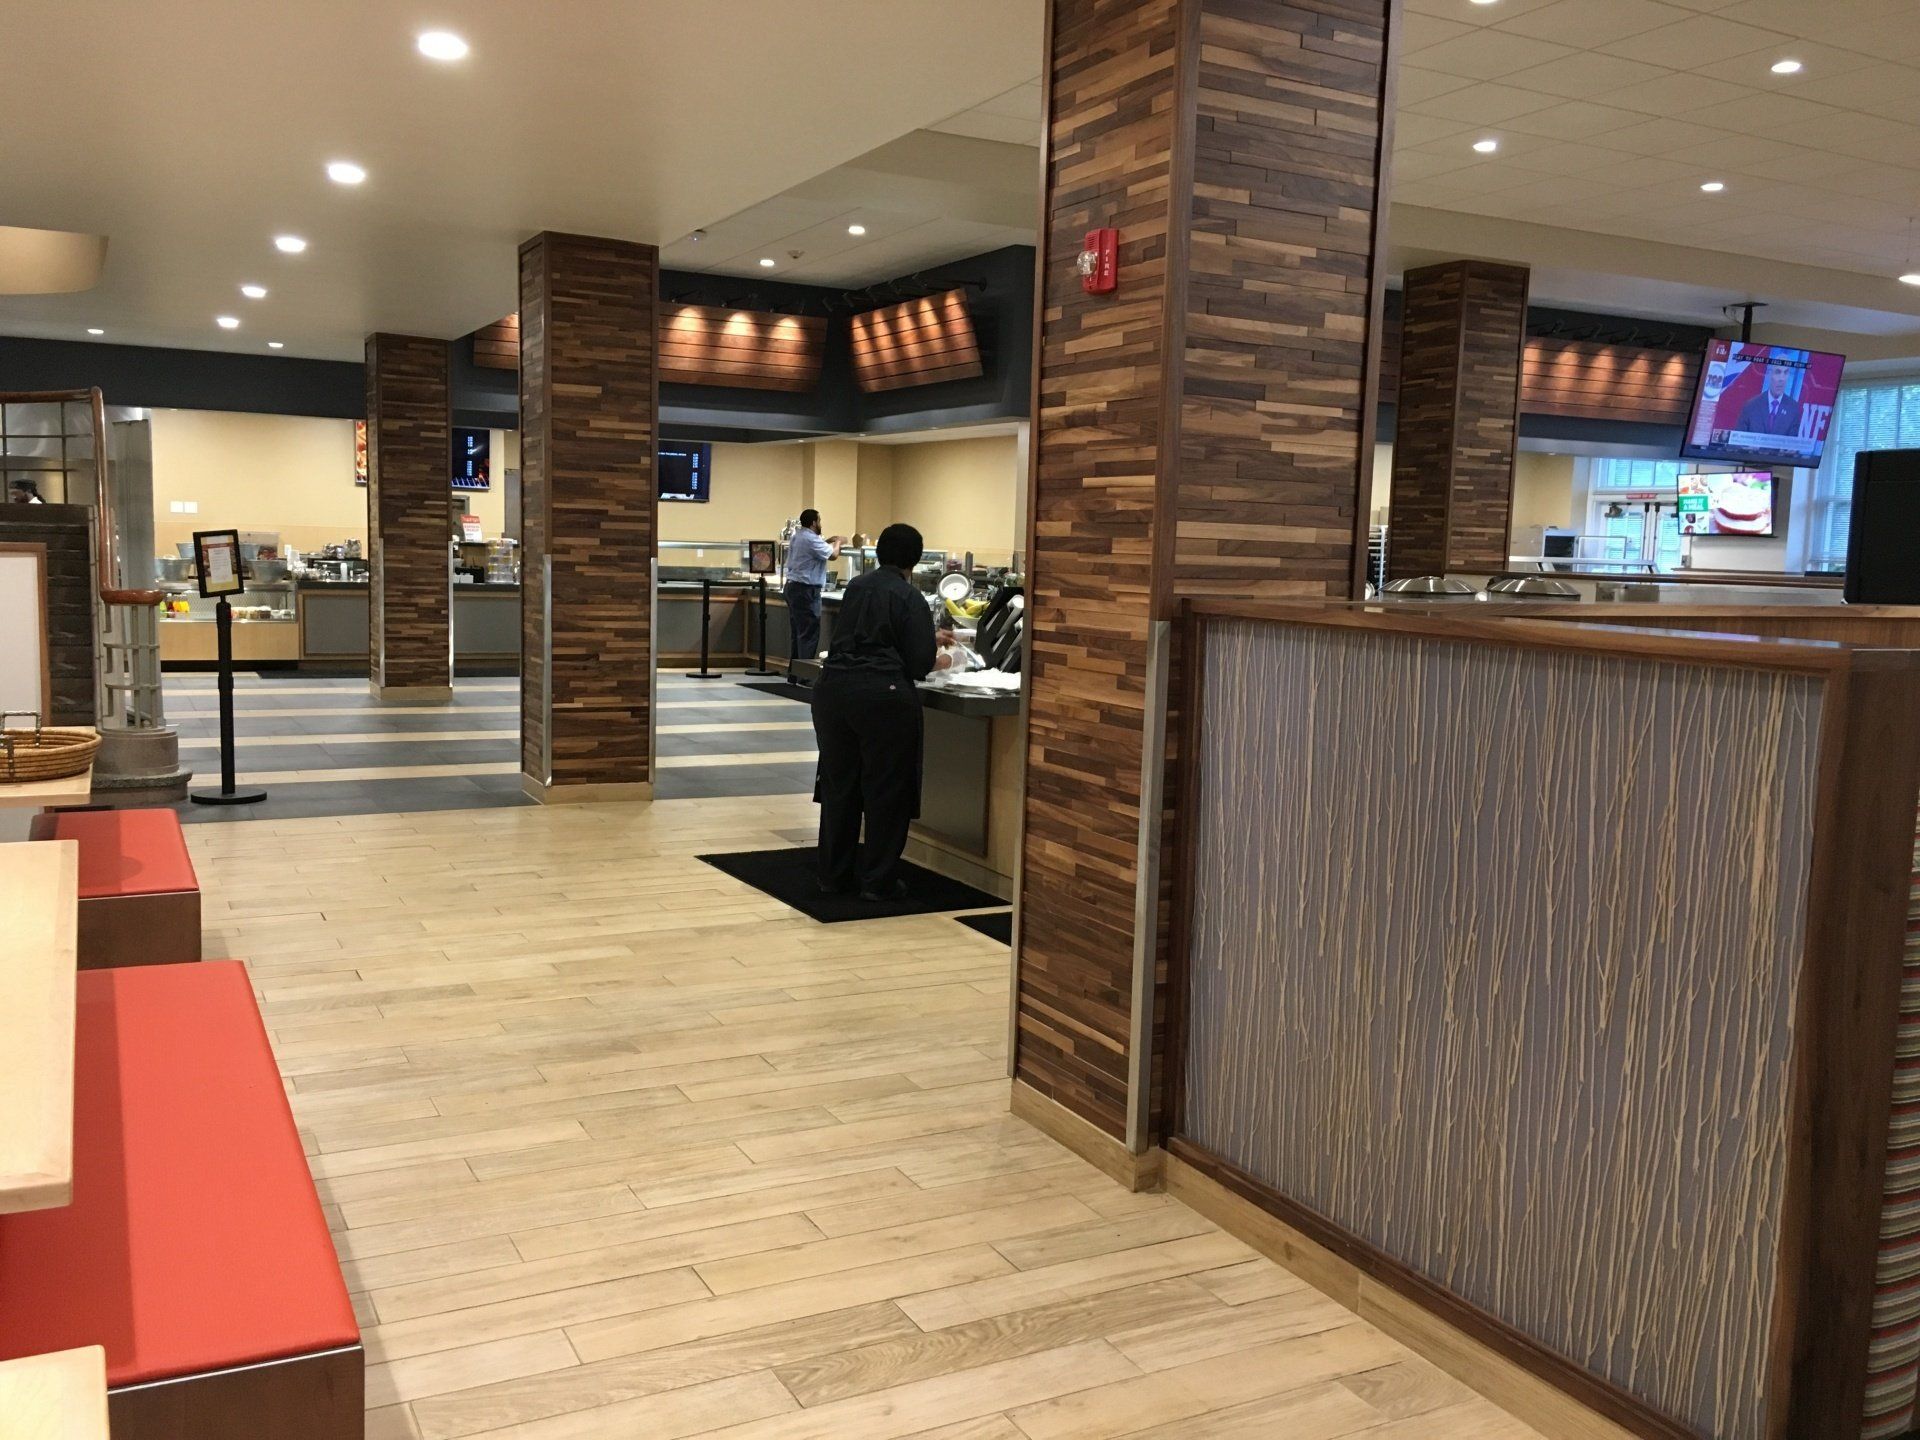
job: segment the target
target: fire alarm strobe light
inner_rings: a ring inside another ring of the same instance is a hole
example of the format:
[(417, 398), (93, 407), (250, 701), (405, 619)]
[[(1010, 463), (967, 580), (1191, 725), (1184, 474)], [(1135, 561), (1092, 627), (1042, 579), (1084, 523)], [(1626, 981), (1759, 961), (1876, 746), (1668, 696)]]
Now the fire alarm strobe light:
[(1083, 289), (1089, 294), (1107, 294), (1117, 289), (1117, 255), (1119, 232), (1113, 228), (1101, 228), (1087, 232), (1084, 249), (1078, 256), (1077, 269), (1082, 279)]

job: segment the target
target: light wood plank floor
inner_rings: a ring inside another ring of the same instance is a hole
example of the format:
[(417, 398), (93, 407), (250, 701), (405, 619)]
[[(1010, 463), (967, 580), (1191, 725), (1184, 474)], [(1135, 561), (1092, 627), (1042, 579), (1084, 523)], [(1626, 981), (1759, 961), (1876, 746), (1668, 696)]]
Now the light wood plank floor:
[(1131, 1195), (1004, 1111), (1006, 950), (943, 916), (818, 927), (692, 858), (704, 851), (769, 847), (813, 818), (804, 799), (779, 797), (257, 822), (189, 829), (205, 892), (209, 953), (247, 958), (366, 1334), (371, 1438), (677, 1437), (994, 1440), (1132, 1436), (1516, 1440), (1534, 1433), (1167, 1197)]

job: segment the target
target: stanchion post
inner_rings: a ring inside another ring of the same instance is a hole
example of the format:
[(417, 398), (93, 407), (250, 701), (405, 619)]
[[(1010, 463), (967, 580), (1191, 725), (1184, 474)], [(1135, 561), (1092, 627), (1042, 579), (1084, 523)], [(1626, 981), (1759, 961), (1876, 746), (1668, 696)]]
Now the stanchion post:
[(712, 583), (711, 577), (702, 577), (701, 635), (700, 640), (700, 667), (698, 671), (689, 673), (686, 678), (710, 679), (724, 677), (710, 668), (710, 611)]
[(232, 613), (229, 601), (222, 596), (216, 604), (216, 634), (217, 638), (219, 722), (221, 757), (221, 787), (219, 791), (194, 791), (189, 797), (194, 803), (217, 805), (249, 804), (265, 800), (265, 789), (238, 790), (236, 786), (236, 756), (232, 638)]
[(778, 673), (769, 668), (767, 658), (767, 632), (768, 618), (766, 577), (762, 575), (757, 577), (757, 589), (756, 602), (758, 625), (758, 667), (748, 673), (757, 676), (770, 676)]

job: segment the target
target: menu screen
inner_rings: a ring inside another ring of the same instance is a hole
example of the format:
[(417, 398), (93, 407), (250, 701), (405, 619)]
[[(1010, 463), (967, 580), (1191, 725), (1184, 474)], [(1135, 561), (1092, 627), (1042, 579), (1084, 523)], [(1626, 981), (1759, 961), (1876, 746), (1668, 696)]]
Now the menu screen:
[(1773, 535), (1774, 478), (1771, 471), (1682, 475), (1678, 481), (1678, 515), (1680, 532), (1685, 535), (1708, 535), (1765, 537)]
[(1682, 459), (1814, 468), (1820, 463), (1845, 361), (1837, 354), (1730, 340), (1709, 341), (1682, 450)]
[(490, 489), (490, 469), (491, 437), (488, 429), (454, 428), (453, 433), (453, 461), (452, 488), (457, 491), (486, 491)]

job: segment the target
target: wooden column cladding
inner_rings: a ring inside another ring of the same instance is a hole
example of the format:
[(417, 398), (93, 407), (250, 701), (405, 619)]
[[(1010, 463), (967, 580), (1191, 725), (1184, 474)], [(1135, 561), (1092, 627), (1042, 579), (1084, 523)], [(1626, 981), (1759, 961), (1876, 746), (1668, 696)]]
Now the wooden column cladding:
[(652, 570), (657, 532), (655, 466), (658, 406), (655, 344), (659, 255), (654, 246), (545, 232), (523, 244), (520, 253), (522, 500), (522, 772), (526, 791), (543, 800), (650, 797), (652, 776)]
[(369, 572), (369, 678), (374, 694), (450, 700), (452, 681), (448, 544), (452, 525), (449, 353), (447, 341), (423, 337), (375, 333), (366, 341)]
[(1405, 277), (1398, 409), (1395, 434), (1388, 553), (1389, 578), (1506, 569), (1529, 284), (1526, 268), (1463, 259), (1409, 271)]
[[(1031, 507), (1029, 626), (1032, 648), (1014, 1073), (1027, 1085), (1137, 1148), (1157, 1033), (1157, 934), (1165, 922), (1150, 857), (1159, 818), (1140, 814), (1165, 761), (1147, 739), (1159, 732), (1155, 627), (1187, 596), (1345, 598), (1354, 586), (1378, 366), (1385, 131), (1393, 0), (1051, 0)], [(1118, 291), (1087, 295), (1074, 265), (1087, 231), (1120, 230)]]

